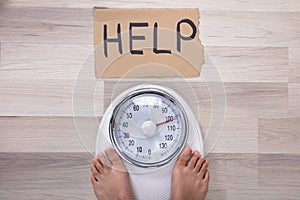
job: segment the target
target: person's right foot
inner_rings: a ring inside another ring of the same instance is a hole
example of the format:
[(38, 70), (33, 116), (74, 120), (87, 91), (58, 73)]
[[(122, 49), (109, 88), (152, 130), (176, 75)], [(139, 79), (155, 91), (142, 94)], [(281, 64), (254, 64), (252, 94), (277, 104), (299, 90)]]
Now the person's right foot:
[(208, 161), (204, 157), (200, 157), (199, 151), (192, 152), (191, 148), (185, 148), (179, 157), (177, 162), (173, 170), (171, 182), (171, 200), (204, 200), (207, 194), (208, 190), (209, 177), (209, 173), (207, 169), (208, 165)]

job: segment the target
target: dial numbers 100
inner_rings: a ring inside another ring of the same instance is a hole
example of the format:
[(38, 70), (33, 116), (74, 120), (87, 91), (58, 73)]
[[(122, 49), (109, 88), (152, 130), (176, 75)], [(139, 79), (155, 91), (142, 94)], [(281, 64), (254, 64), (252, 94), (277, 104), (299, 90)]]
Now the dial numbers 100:
[(133, 162), (146, 163), (165, 161), (168, 157), (173, 155), (182, 144), (185, 138), (185, 133), (181, 132), (185, 130), (181, 127), (185, 125), (182, 118), (183, 114), (179, 107), (172, 101), (158, 94), (142, 94), (131, 99), (121, 104), (115, 117), (114, 125), (116, 125), (113, 129), (116, 145), (120, 152)]

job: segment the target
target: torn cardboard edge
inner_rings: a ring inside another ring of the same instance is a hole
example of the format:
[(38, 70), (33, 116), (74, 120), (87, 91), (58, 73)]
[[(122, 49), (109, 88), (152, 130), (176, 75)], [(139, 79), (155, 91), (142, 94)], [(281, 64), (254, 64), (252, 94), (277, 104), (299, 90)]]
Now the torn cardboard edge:
[(117, 78), (126, 77), (130, 78), (139, 77), (197, 77), (200, 73), (201, 66), (204, 62), (204, 53), (199, 36), (199, 8), (142, 8), (136, 9), (114, 8), (104, 8), (94, 7), (94, 58), (95, 76), (98, 78)]

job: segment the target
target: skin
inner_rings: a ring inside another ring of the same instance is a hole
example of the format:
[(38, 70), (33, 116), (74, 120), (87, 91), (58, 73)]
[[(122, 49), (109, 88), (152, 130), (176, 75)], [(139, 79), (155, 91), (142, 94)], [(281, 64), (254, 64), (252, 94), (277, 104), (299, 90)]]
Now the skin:
[(94, 192), (98, 200), (133, 200), (134, 198), (133, 192), (131, 186), (128, 172), (127, 172), (122, 160), (117, 153), (113, 148), (109, 148), (105, 150), (106, 157), (103, 153), (99, 153), (96, 158), (93, 159), (93, 164), (91, 168), (92, 173), (91, 180), (93, 186)]
[(194, 200), (204, 200), (207, 194), (208, 190), (209, 177), (209, 173), (207, 169), (208, 167), (208, 161), (203, 157), (201, 157), (198, 151), (192, 152), (191, 148), (186, 148), (180, 155), (172, 173), (171, 186), (171, 200), (181, 200), (185, 199)]
[[(133, 200), (134, 199), (133, 191), (130, 182), (129, 175), (124, 165), (122, 160), (113, 148), (109, 148), (105, 150), (105, 156), (103, 153), (99, 153), (96, 158), (93, 159), (93, 163), (91, 167), (92, 174), (91, 179), (95, 194), (98, 200)], [(209, 181), (208, 162), (204, 157), (201, 157), (198, 151), (192, 152), (191, 148), (185, 148), (179, 157), (177, 162), (173, 170), (171, 182), (171, 200), (181, 200), (185, 199), (194, 200), (204, 200), (207, 194)]]

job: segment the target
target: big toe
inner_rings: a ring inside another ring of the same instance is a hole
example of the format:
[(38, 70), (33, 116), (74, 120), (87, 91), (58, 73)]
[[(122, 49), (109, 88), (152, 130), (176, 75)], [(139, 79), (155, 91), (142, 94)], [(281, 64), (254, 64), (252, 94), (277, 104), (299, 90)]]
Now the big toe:
[(178, 166), (182, 166), (180, 167), (186, 166), (187, 163), (191, 157), (191, 152), (193, 151), (189, 148), (185, 148), (182, 153), (181, 153), (179, 157), (176, 165)]
[(116, 150), (112, 148), (109, 148), (105, 150), (106, 155), (109, 161), (111, 162), (113, 167), (119, 170), (125, 170), (125, 167), (122, 160), (118, 154), (117, 154)]

